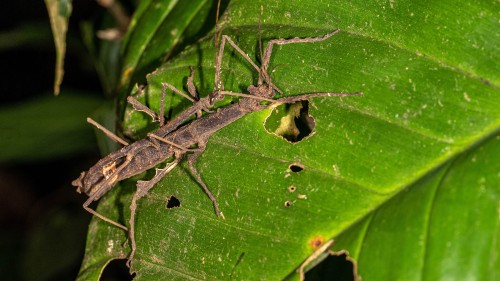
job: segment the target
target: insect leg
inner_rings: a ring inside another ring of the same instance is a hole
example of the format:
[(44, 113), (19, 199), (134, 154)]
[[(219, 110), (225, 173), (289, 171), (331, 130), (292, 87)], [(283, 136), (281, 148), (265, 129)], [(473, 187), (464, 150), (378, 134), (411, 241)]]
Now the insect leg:
[(201, 106), (199, 110), (196, 113), (196, 117), (199, 118), (202, 116), (202, 110), (208, 113), (212, 112), (204, 103), (200, 101), (198, 93), (194, 84), (194, 69), (191, 65), (190, 68), (190, 75), (187, 80), (187, 85), (188, 91), (192, 97), (199, 101)]
[(216, 65), (215, 82), (215, 87), (214, 92), (219, 93), (222, 89), (223, 91), (223, 87), (221, 79), (221, 70), (222, 58), (225, 46), (226, 41), (239, 53), (248, 61), (257, 72), (260, 72), (260, 69), (253, 61), (242, 49), (237, 46), (231, 38), (226, 35), (222, 35), (222, 39), (220, 47), (218, 54)]
[(141, 103), (136, 99), (132, 96), (128, 96), (127, 98), (127, 102), (131, 105), (132, 105), (133, 109), (137, 111), (143, 112), (145, 113), (151, 117), (153, 122), (157, 122), (161, 120), (160, 119), (156, 113), (146, 106)]
[(221, 91), (222, 94), (225, 95), (242, 97), (254, 99), (264, 101), (272, 102), (272, 103), (276, 102), (276, 100), (263, 97), (255, 95), (250, 94), (238, 93), (230, 91)]
[[(164, 125), (165, 121), (164, 120), (164, 105), (166, 89), (167, 85), (163, 85), (162, 90), (161, 102), (160, 107), (160, 113), (158, 116), (156, 113), (146, 106), (142, 104), (136, 99), (132, 96), (128, 96), (127, 99), (128, 103), (131, 104), (134, 110), (146, 113), (148, 115), (151, 117), (153, 122), (158, 122), (159, 120), (160, 126), (160, 127)], [(143, 88), (139, 88), (139, 91), (142, 92)]]
[(104, 133), (110, 138), (115, 141), (120, 143), (125, 146), (129, 144), (124, 140), (113, 133), (89, 117), (87, 119), (87, 122), (91, 124)]
[(106, 217), (105, 216), (98, 213), (89, 207), (89, 205), (93, 202), (95, 198), (92, 196), (91, 196), (84, 202), (83, 207), (84, 209), (93, 215), (94, 215), (103, 220), (126, 231), (128, 231), (127, 227)]
[(160, 106), (160, 115), (159, 113), (160, 120), (159, 125), (161, 128), (164, 124), (165, 123), (164, 108), (165, 99), (166, 89), (165, 85), (162, 85), (161, 99)]
[(130, 226), (129, 233), (129, 237), (131, 244), (131, 252), (128, 258), (127, 262), (127, 266), (130, 267), (133, 258), (135, 254), (136, 249), (135, 234), (135, 217), (137, 206), (137, 200), (138, 200), (148, 193), (148, 191), (176, 166), (182, 159), (183, 154), (182, 154), (172, 162), (166, 164), (165, 168), (161, 169), (156, 169), (156, 174), (151, 180), (147, 181), (137, 181), (137, 189), (133, 196), (130, 208), (131, 213), (129, 222)]
[(270, 82), (270, 78), (265, 69), (259, 68), (242, 49), (237, 46), (231, 38), (224, 34), (223, 37), (220, 48), (216, 66), (215, 85), (216, 85), (214, 91), (219, 95), (223, 90), (223, 85), (221, 79), (221, 70), (222, 56), (224, 49), (225, 43), (226, 41), (239, 53), (246, 59), (259, 74), (259, 85), (261, 85), (264, 79), (272, 86), (274, 90), (279, 91), (277, 92), (282, 93), (282, 91)]
[(269, 65), (271, 54), (272, 56), (272, 49), (274, 44), (281, 45), (291, 44), (298, 43), (307, 43), (320, 42), (325, 40), (329, 38), (339, 32), (341, 30), (336, 30), (321, 37), (298, 38), (286, 39), (274, 39), (269, 41), (266, 47), (262, 61), (262, 69), (261, 67), (262, 74), (267, 81), (270, 81), (266, 78), (268, 77), (267, 73), (267, 69)]
[(216, 215), (222, 217), (224, 220), (224, 216), (222, 212), (220, 212), (217, 201), (206, 185), (201, 178), (200, 174), (199, 173), (194, 166), (194, 164), (196, 160), (201, 154), (205, 149), (207, 143), (203, 142), (198, 142), (199, 150), (195, 151), (187, 156), (187, 160), (188, 166), (192, 174), (195, 178), (198, 183), (203, 189), (204, 191), (212, 202)]
[(194, 99), (198, 99), (199, 97), (196, 88), (194, 84), (194, 70), (193, 66), (190, 66), (190, 75), (187, 80), (187, 84), (188, 91)]
[(196, 102), (196, 100), (182, 92), (169, 83), (163, 82), (162, 84), (163, 88), (167, 87), (173, 91), (174, 92), (180, 95), (185, 98), (194, 103)]
[(158, 136), (152, 133), (149, 133), (148, 136), (149, 137), (163, 142), (179, 149), (183, 151), (183, 152), (192, 151), (196, 151), (199, 149), (190, 149), (183, 146), (177, 144), (168, 140), (168, 139)]
[(320, 92), (316, 93), (312, 93), (296, 96), (287, 97), (281, 98), (274, 100), (274, 103), (270, 106), (275, 106), (281, 104), (289, 103), (293, 103), (299, 101), (303, 101), (313, 97), (330, 97), (335, 96), (344, 97), (349, 96), (362, 95), (363, 93), (364, 92), (344, 93), (323, 92)]

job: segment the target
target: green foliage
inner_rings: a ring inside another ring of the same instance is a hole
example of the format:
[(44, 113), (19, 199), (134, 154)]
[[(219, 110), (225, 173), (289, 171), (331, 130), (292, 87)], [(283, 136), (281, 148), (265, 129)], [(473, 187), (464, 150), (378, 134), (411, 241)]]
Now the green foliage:
[(84, 121), (85, 116), (91, 115), (102, 104), (102, 100), (81, 93), (77, 94), (71, 91), (65, 91), (64, 95), (56, 98), (52, 96), (40, 98), (14, 106), (0, 108), (0, 128), (2, 128), (2, 138), (0, 138), (0, 146), (2, 150), (0, 157), (0, 162), (7, 163), (39, 161), (71, 154), (76, 152), (89, 151), (95, 147), (93, 131)]
[[(270, 67), (273, 81), (287, 96), (319, 91), (346, 92), (364, 91), (361, 97), (310, 99), (309, 111), (316, 123), (314, 135), (294, 145), (266, 131), (264, 124), (271, 111), (255, 112), (215, 133), (196, 165), (204, 180), (216, 197), (225, 216), (225, 220), (215, 216), (209, 200), (183, 166), (168, 175), (139, 202), (136, 225), (137, 251), (132, 267), (137, 279), (277, 280), (299, 278), (295, 271), (314, 250), (315, 241), (336, 240), (333, 249), (349, 251), (357, 266), (357, 274), (367, 280), (426, 280), (463, 279), (494, 280), (499, 278), (499, 186), (500, 68), (500, 46), (497, 34), (499, 4), (494, 2), (460, 1), (419, 2), (411, 1), (364, 2), (330, 1), (266, 1), (260, 27), (264, 44), (274, 38), (308, 37), (321, 36), (336, 29), (343, 31), (324, 42), (275, 47)], [(128, 89), (155, 65), (159, 68), (148, 74), (144, 100), (154, 110), (159, 111), (160, 82), (168, 82), (182, 90), (191, 65), (196, 69), (196, 85), (201, 95), (207, 95), (213, 88), (215, 50), (212, 33), (160, 66), (158, 62), (184, 33), (201, 21), (198, 15), (208, 15), (213, 3), (200, 1), (189, 7), (171, 2), (142, 1), (134, 18), (124, 45), (122, 87)], [(79, 278), (83, 280), (97, 280), (103, 267), (113, 258), (125, 258), (129, 252), (126, 233), (95, 218), (89, 229), (86, 255)], [(229, 5), (221, 21), (222, 34), (228, 35), (252, 58), (259, 61), (258, 40), (260, 3), (233, 0)], [(137, 180), (152, 177), (151, 171), (123, 182), (101, 200), (97, 211), (121, 222), (128, 222), (130, 200)], [(223, 79), (226, 90), (244, 92), (247, 86), (256, 83), (257, 73), (227, 45), (223, 60)], [(152, 128), (143, 114), (123, 108), (125, 133), (138, 138)], [(170, 94), (166, 100), (173, 116), (189, 106), (188, 102)], [(174, 196), (182, 202), (179, 208), (165, 209), (168, 196)], [(299, 162), (305, 169), (293, 173), (288, 166)], [(172, 36), (159, 40), (169, 31)], [(145, 13), (154, 7), (155, 14)]]

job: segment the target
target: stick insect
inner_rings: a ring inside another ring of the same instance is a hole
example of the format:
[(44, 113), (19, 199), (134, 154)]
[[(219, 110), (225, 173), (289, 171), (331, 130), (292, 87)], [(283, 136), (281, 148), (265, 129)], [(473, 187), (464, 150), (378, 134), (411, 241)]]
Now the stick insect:
[[(216, 216), (223, 217), (216, 200), (202, 179), (199, 173), (194, 166), (196, 159), (202, 154), (211, 135), (249, 113), (276, 106), (280, 104), (302, 101), (315, 97), (348, 96), (361, 95), (363, 92), (347, 93), (319, 92), (274, 99), (276, 92), (281, 92), (272, 82), (267, 70), (272, 53), (273, 46), (300, 43), (311, 43), (325, 41), (340, 31), (336, 30), (321, 37), (282, 39), (273, 39), (267, 43), (260, 68), (229, 36), (223, 35), (216, 59), (216, 67), (214, 91), (204, 98), (193, 100), (194, 104), (176, 118), (167, 124), (163, 124), (163, 101), (159, 116), (140, 103), (130, 98), (129, 101), (136, 110), (144, 111), (160, 122), (161, 127), (155, 132), (151, 133), (145, 138), (130, 144), (124, 142), (125, 146), (103, 158), (87, 171), (81, 173), (80, 177), (72, 182), (79, 192), (85, 192), (89, 197), (83, 205), (84, 209), (103, 220), (129, 232), (129, 238), (131, 245), (131, 251), (126, 265), (130, 266), (136, 250), (135, 237), (135, 217), (138, 200), (149, 192), (148, 191), (185, 158), (192, 174), (212, 202)], [(170, 158), (174, 158), (161, 169), (157, 169), (154, 177), (147, 181), (137, 181), (137, 189), (133, 197), (130, 207), (131, 213), (129, 221), (129, 228), (98, 213), (89, 207), (91, 203), (98, 200), (118, 182), (148, 170), (164, 162)], [(223, 84), (221, 80), (221, 66), (226, 42), (258, 72), (258, 83), (247, 88), (248, 93), (240, 93), (224, 90)], [(226, 96), (240, 96), (239, 102), (218, 109), (212, 112), (208, 109), (213, 106), (215, 101), (221, 99)], [(198, 96), (193, 81), (193, 73), (192, 69), (187, 84), (188, 92), (194, 97)], [(168, 83), (163, 83), (162, 96), (162, 102), (167, 88), (181, 95), (188, 96)], [(180, 126), (186, 119), (195, 114), (200, 115), (201, 110), (208, 113), (185, 125)]]

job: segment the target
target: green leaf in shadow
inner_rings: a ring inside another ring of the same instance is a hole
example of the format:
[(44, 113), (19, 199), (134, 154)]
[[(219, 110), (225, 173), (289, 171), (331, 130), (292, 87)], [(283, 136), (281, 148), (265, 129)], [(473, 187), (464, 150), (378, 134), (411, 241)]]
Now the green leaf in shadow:
[(9, 163), (25, 161), (32, 161), (69, 155), (95, 148), (95, 139), (90, 126), (83, 120), (101, 105), (103, 101), (90, 96), (76, 95), (68, 92), (64, 97), (44, 97), (14, 106), (0, 108), (0, 129), (2, 133), (0, 140), (0, 146), (2, 150), (0, 157), (1, 162)]
[(141, 1), (132, 19), (129, 30), (124, 40), (123, 49), (123, 62), (121, 84), (121, 88), (130, 89), (130, 83), (143, 82), (147, 74), (154, 70), (176, 47), (184, 41), (192, 42), (193, 37), (199, 37), (199, 32), (214, 25), (216, 19), (211, 16), (213, 8), (217, 5), (214, 1), (201, 0), (189, 1), (165, 1), (149, 0), (147, 1)]

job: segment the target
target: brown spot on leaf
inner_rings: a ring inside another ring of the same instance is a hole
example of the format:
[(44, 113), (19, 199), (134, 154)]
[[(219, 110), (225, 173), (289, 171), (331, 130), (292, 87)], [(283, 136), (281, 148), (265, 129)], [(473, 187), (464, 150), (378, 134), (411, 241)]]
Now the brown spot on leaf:
[(127, 83), (131, 78), (133, 73), (134, 73), (134, 69), (133, 67), (129, 67), (127, 68), (126, 68), (122, 75), (121, 82), (123, 84)]
[(317, 236), (315, 237), (309, 241), (310, 246), (314, 249), (316, 249), (323, 244), (325, 240), (324, 237), (320, 236)]

